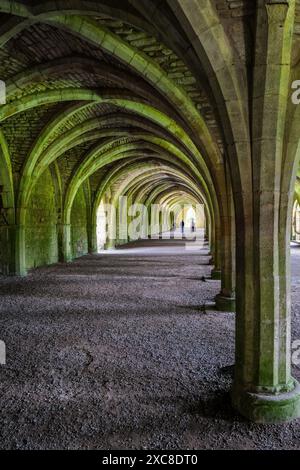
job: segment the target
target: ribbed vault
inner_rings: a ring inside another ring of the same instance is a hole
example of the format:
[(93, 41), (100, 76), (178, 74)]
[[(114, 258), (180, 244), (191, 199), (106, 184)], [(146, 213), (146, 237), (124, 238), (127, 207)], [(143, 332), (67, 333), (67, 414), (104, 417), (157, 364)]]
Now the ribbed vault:
[[(103, 178), (109, 178), (123, 161), (128, 172), (127, 162), (143, 160), (149, 156), (160, 162), (156, 172), (157, 182), (152, 177), (146, 182), (150, 190), (143, 195), (143, 203), (147, 202), (159, 181), (160, 165), (168, 165), (169, 172), (175, 167), (178, 175), (164, 179), (164, 185), (170, 185), (170, 189), (185, 187), (186, 192), (196, 191), (197, 197), (201, 191), (212, 221), (220, 226), (220, 217), (225, 208), (219, 195), (226, 190), (223, 162), (223, 145), (222, 134), (204, 75), (200, 71), (201, 79), (195, 74), (191, 58), (184, 60), (183, 41), (180, 47), (176, 44), (171, 45), (167, 35), (157, 32), (143, 15), (144, 5), (130, 5), (126, 2), (116, 8), (103, 2), (76, 2), (1, 2), (1, 10), (6, 20), (0, 33), (2, 64), (1, 74), (7, 85), (7, 104), (0, 109), (3, 148), (10, 153), (15, 188), (10, 188), (15, 195), (16, 221), (20, 227), (26, 227), (27, 210), (35, 187), (49, 169), (55, 178), (57, 197), (60, 202), (59, 223), (62, 228), (60, 254), (65, 259), (72, 259), (70, 221), (74, 199), (80, 189), (89, 185), (91, 192), (91, 214), (95, 217), (95, 207), (105, 184)], [(26, 272), (25, 234), (18, 233), (16, 271), (22, 273)], [(143, 184), (148, 179), (145, 173)]]
[(97, 249), (96, 230), (97, 211), (102, 200), (118, 206), (120, 197), (126, 196), (132, 203), (168, 205), (171, 209), (182, 203), (203, 204), (209, 229), (214, 278), (221, 278), (221, 304), (237, 305), (237, 361), (235, 385), (236, 408), (245, 409), (244, 392), (290, 392), (295, 386), (290, 374), (289, 345), (289, 245), (292, 209), (295, 198), (299, 200), (300, 106), (294, 106), (290, 98), (292, 81), (300, 78), (300, 1), (244, 0), (237, 2), (226, 0), (97, 0), (1, 0), (0, 5), (0, 79), (6, 83), (7, 99), (0, 109), (1, 266), (1, 273), (25, 275), (31, 267), (69, 260)]

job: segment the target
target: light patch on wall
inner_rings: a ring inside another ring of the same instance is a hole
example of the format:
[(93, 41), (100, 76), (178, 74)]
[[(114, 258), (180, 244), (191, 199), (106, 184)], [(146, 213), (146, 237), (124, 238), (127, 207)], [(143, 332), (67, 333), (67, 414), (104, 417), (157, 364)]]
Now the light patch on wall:
[(292, 357), (292, 364), (296, 366), (300, 366), (300, 340), (294, 340), (292, 344), (292, 352), (293, 350)]
[(6, 85), (4, 81), (0, 80), (0, 104), (6, 104)]
[(0, 365), (5, 365), (6, 363), (6, 346), (4, 341), (0, 340)]
[(292, 89), (295, 90), (292, 95), (292, 101), (294, 105), (299, 105), (300, 103), (300, 80), (295, 80), (292, 84)]

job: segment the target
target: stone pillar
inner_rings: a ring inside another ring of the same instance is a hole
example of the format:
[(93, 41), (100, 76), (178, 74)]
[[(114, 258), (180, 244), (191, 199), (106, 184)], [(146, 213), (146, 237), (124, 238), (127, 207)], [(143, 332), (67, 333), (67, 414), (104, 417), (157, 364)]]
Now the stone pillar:
[(1, 221), (0, 232), (0, 244), (1, 242), (0, 252), (3, 257), (0, 261), (1, 270), (4, 275), (17, 275), (16, 256), (16, 232), (15, 215), (15, 211), (14, 207), (7, 207), (7, 200), (5, 197), (6, 194), (2, 192), (0, 195), (0, 217)]
[(61, 224), (60, 231), (61, 229), (61, 234), (63, 242), (63, 250), (62, 255), (64, 263), (65, 262), (69, 262), (73, 260), (72, 250), (71, 235), (71, 224)]
[(14, 232), (15, 248), (15, 274), (20, 276), (24, 276), (27, 274), (26, 263), (26, 256), (25, 233), (25, 225), (16, 225), (15, 228)]
[(57, 224), (57, 234), (58, 252), (58, 261), (60, 262), (64, 262), (64, 229), (63, 231), (64, 224), (63, 224), (59, 221)]
[(209, 223), (208, 212), (206, 206), (204, 206), (204, 241), (207, 242), (209, 241)]
[(162, 213), (163, 212), (159, 211), (159, 239), (162, 239), (162, 230), (163, 232), (162, 223)]
[(114, 203), (112, 195), (108, 201), (111, 206), (111, 210), (107, 212), (107, 224), (108, 234), (107, 241), (106, 241), (104, 249), (106, 250), (111, 249), (115, 249), (117, 240), (116, 241), (117, 235), (117, 210)]
[(235, 297), (235, 275), (236, 277), (235, 268), (235, 230), (234, 209), (229, 170), (228, 165), (226, 165), (226, 178), (227, 182), (226, 201), (226, 213), (222, 218), (222, 235), (224, 247), (222, 252), (221, 287), (221, 292), (216, 297), (216, 305), (218, 310), (223, 311), (234, 312), (236, 308)]
[[(290, 274), (286, 269), (287, 238), (280, 244), (281, 193), (284, 140), (290, 67), (291, 47), (295, 1), (258, 0), (258, 10), (256, 38), (256, 54), (254, 72), (252, 148), (253, 168), (253, 221), (244, 219), (245, 232), (253, 230), (253, 245), (245, 245), (243, 249), (246, 256), (253, 256), (253, 273), (247, 277), (244, 287), (239, 283), (237, 294), (236, 362), (233, 395), (233, 403), (240, 413), (257, 422), (280, 422), (300, 416), (300, 386), (291, 375), (290, 308), (287, 292), (287, 285)], [(252, 304), (247, 300), (252, 296), (253, 309), (248, 307)]]
[(128, 242), (128, 220), (127, 216), (128, 212), (127, 198), (123, 196), (119, 196), (118, 204), (116, 210), (116, 216), (117, 214), (116, 220), (117, 228), (116, 226), (117, 245), (121, 245), (129, 243)]
[(93, 234), (94, 226), (92, 222), (92, 217), (90, 211), (88, 214), (87, 226), (88, 252), (90, 254), (94, 253), (94, 238)]
[(211, 247), (212, 261), (214, 267), (211, 273), (211, 278), (215, 280), (220, 280), (221, 278), (221, 265), (222, 243), (222, 237), (221, 228), (219, 224), (215, 221), (214, 225), (214, 229), (211, 234), (212, 236), (212, 243)]
[(91, 245), (90, 249), (91, 249), (90, 253), (96, 253), (98, 252), (97, 239), (97, 225), (96, 221), (92, 221), (91, 228)]
[(3, 243), (1, 252), (4, 254), (4, 259), (0, 261), (2, 261), (2, 271), (4, 275), (8, 275), (12, 276), (17, 275), (26, 275), (25, 262), (25, 257), (22, 261), (22, 268), (23, 269), (19, 270), (19, 263), (17, 263), (17, 244), (16, 240), (17, 230), (17, 226), (13, 224), (13, 225), (1, 226), (2, 235), (1, 242)]
[(175, 221), (175, 216), (173, 211), (170, 211), (169, 216), (170, 232), (170, 239), (174, 239), (174, 231), (173, 229)]

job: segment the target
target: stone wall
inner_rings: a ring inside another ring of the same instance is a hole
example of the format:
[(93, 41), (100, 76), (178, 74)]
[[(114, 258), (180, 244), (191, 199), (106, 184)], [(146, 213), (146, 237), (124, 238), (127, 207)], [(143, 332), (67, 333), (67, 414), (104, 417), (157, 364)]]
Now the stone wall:
[(54, 263), (58, 261), (57, 228), (57, 212), (55, 204), (55, 192), (50, 171), (46, 170), (39, 179), (33, 190), (28, 206), (26, 221), (26, 268), (28, 269), (40, 266)]

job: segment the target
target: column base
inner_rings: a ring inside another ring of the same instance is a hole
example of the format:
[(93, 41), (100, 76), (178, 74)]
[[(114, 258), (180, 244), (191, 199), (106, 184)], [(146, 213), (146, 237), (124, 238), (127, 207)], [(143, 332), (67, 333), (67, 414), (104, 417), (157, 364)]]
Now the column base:
[(243, 416), (252, 421), (258, 423), (278, 423), (290, 421), (300, 417), (300, 384), (295, 380), (295, 386), (293, 390), (288, 392), (276, 394), (259, 393), (255, 393), (244, 391), (233, 391), (232, 398), (233, 407)]
[(120, 246), (128, 244), (128, 239), (119, 239), (115, 244), (115, 246)]
[(104, 250), (116, 250), (116, 245), (105, 245), (104, 248)]
[(71, 263), (75, 258), (70, 254), (65, 255), (62, 259), (61, 262), (66, 263)]
[(13, 276), (25, 277), (29, 274), (28, 273), (27, 269), (22, 269), (22, 270), (18, 272), (13, 274)]
[(216, 269), (213, 269), (211, 273), (211, 279), (216, 280), (221, 280), (221, 271)]
[(219, 311), (228, 312), (235, 312), (236, 310), (236, 301), (235, 297), (226, 297), (221, 295), (223, 294), (218, 294), (215, 299), (216, 303), (216, 306)]

